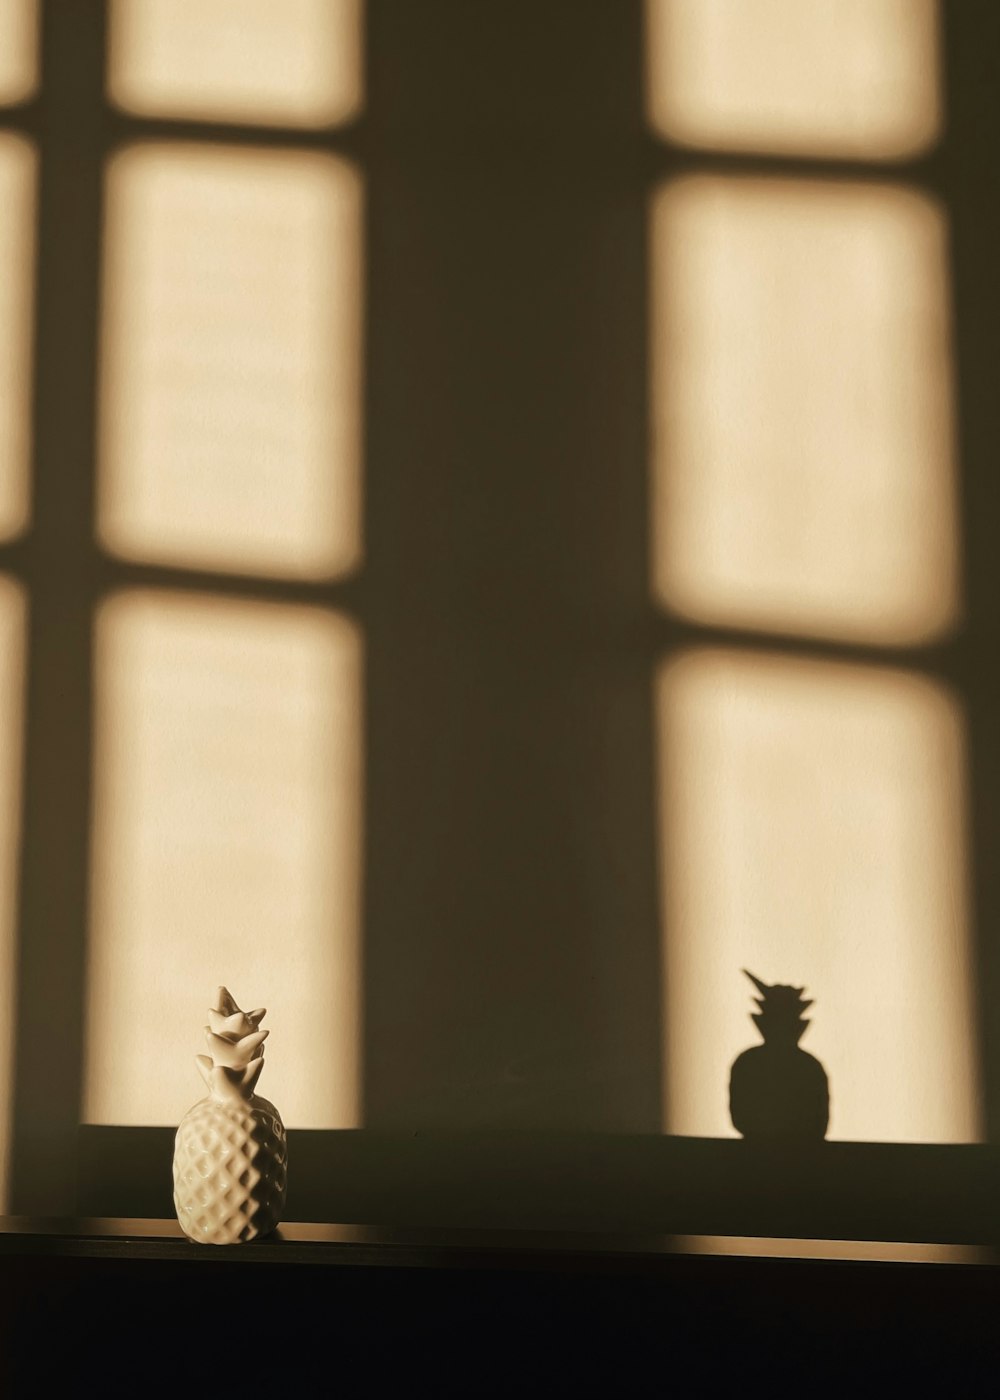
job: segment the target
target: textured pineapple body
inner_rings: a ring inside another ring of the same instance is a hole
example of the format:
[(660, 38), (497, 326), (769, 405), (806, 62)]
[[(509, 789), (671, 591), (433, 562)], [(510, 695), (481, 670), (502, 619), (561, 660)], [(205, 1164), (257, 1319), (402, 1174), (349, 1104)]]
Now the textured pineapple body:
[(186, 1115), (177, 1130), (173, 1164), (174, 1200), (179, 1222), (186, 1235), (199, 1243), (226, 1244), (248, 1241), (271, 1232), (280, 1221), (286, 1190), (287, 1147), (284, 1128), (276, 1108), (260, 1096), (229, 1102), (210, 1096), (197, 1103)]

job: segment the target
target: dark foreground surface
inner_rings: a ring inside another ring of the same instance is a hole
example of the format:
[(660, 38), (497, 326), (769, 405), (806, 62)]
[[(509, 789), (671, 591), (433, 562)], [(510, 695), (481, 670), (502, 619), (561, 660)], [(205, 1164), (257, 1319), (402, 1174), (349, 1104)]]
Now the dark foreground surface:
[(110, 1220), (42, 1221), (0, 1220), (0, 1371), (4, 1396), (33, 1396), (68, 1381), (82, 1394), (244, 1395), (280, 1385), (286, 1394), (582, 1395), (767, 1393), (781, 1395), (891, 1393), (904, 1383), (923, 1391), (960, 1385), (967, 1395), (995, 1386), (1000, 1370), (1000, 1255), (988, 1248), (704, 1237), (620, 1237), (519, 1232), (391, 1231), (352, 1226), (286, 1225), (277, 1238), (245, 1246), (215, 1248), (187, 1243), (174, 1222)]

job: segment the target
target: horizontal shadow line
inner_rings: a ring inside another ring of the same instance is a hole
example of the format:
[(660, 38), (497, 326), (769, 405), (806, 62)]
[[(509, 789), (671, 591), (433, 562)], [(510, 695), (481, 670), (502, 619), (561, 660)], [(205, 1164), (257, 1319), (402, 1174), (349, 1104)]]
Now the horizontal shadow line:
[[(395, 1226), (649, 1231), (671, 1233), (968, 1243), (1000, 1241), (1000, 1219), (995, 1182), (1000, 1171), (1000, 1150), (976, 1145), (822, 1143), (792, 1152), (736, 1140), (676, 1138), (655, 1135), (563, 1133), (328, 1131), (290, 1129), (289, 1134), (289, 1192), (285, 1219)], [(170, 1184), (173, 1128), (84, 1125), (80, 1130), (80, 1215), (164, 1218), (173, 1215)]]

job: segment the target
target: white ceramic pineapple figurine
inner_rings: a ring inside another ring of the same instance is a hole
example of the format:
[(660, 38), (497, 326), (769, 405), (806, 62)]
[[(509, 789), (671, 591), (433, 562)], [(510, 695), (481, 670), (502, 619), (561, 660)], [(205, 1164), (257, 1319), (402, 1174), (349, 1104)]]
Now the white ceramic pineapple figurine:
[(278, 1225), (285, 1200), (287, 1155), (285, 1131), (277, 1109), (253, 1092), (263, 1067), (263, 1043), (270, 1031), (258, 1029), (266, 1010), (241, 1011), (226, 988), (221, 986), (205, 1032), (210, 1053), (195, 1058), (210, 1093), (186, 1114), (176, 1133), (173, 1167), (174, 1201), (178, 1219), (186, 1235), (194, 1241), (215, 1244), (241, 1243), (269, 1233)]

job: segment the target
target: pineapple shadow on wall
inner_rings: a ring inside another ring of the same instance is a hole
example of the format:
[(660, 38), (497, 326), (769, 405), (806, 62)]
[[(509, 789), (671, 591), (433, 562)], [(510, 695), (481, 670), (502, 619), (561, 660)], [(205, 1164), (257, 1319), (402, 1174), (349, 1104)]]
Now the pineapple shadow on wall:
[(819, 1141), (825, 1137), (829, 1121), (829, 1083), (822, 1063), (798, 1044), (810, 1024), (803, 1013), (814, 1003), (803, 998), (804, 989), (782, 984), (767, 985), (744, 968), (744, 973), (761, 994), (754, 1000), (759, 1010), (751, 1016), (764, 1041), (741, 1052), (733, 1063), (730, 1080), (730, 1112), (734, 1127), (745, 1139)]

